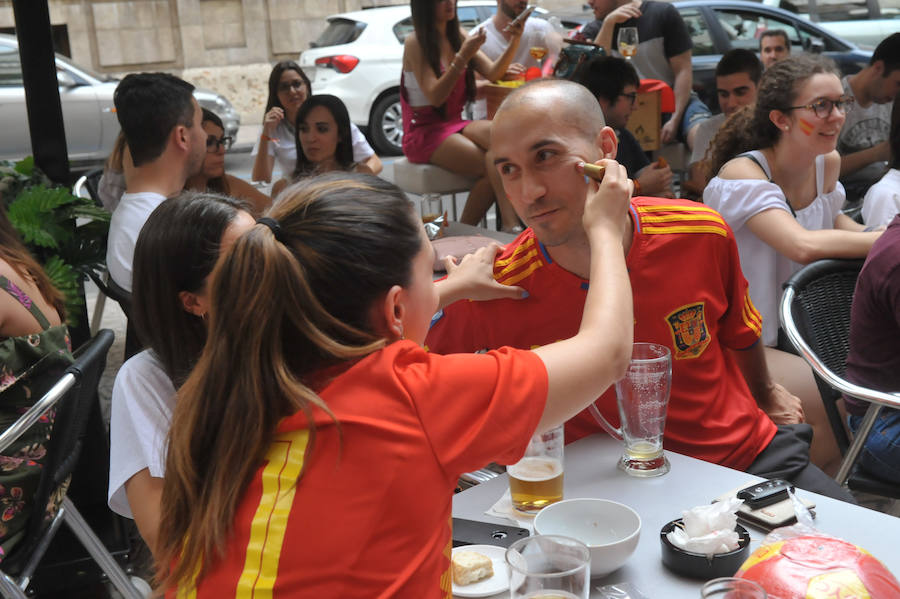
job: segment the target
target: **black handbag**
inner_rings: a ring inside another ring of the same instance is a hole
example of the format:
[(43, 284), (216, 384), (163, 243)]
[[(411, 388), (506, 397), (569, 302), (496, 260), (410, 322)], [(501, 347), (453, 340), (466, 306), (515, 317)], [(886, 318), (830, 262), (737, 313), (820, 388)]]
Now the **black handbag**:
[(604, 56), (605, 52), (602, 46), (597, 45), (590, 42), (564, 39), (566, 43), (561, 50), (553, 71), (553, 75), (558, 78), (569, 79), (580, 64), (596, 56)]

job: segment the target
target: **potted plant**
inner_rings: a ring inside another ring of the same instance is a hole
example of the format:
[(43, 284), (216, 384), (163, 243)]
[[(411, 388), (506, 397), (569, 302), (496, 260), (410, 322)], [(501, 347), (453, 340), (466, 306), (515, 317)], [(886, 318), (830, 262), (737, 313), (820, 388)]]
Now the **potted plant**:
[(111, 214), (90, 200), (73, 195), (68, 188), (54, 184), (36, 167), (31, 156), (17, 162), (0, 161), (0, 193), (10, 221), (34, 257), (41, 263), (52, 282), (65, 295), (68, 325), (76, 326), (86, 321), (85, 302), (83, 290), (83, 277), (89, 270), (98, 271), (105, 269), (106, 242)]

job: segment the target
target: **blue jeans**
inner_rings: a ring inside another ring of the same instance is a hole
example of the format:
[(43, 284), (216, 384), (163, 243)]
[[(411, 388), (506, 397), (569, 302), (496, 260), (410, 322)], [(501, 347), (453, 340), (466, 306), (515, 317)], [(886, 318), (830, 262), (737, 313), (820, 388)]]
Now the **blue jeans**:
[[(889, 409), (885, 408), (881, 412), (873, 426), (858, 459), (859, 465), (868, 472), (882, 479), (900, 484), (900, 410)], [(864, 417), (850, 414), (848, 420), (851, 430), (855, 433)]]

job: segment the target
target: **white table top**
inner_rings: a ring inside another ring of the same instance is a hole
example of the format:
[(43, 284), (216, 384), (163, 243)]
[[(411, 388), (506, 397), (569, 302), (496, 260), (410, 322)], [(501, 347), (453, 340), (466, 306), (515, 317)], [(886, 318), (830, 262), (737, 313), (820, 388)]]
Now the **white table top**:
[[(626, 504), (636, 510), (642, 519), (641, 537), (636, 551), (624, 566), (606, 577), (592, 579), (592, 588), (628, 581), (650, 599), (697, 599), (703, 581), (686, 578), (668, 571), (662, 564), (659, 531), (669, 521), (680, 517), (682, 510), (705, 503), (741, 485), (760, 479), (745, 473), (666, 451), (672, 470), (664, 476), (646, 479), (632, 477), (616, 469), (616, 461), (621, 452), (621, 444), (607, 435), (596, 434), (565, 447), (564, 498), (592, 497), (609, 499)], [(816, 524), (820, 531), (854, 543), (873, 554), (896, 576), (900, 576), (900, 552), (896, 549), (900, 534), (899, 518), (798, 489), (798, 495), (816, 503)], [(455, 495), (452, 516), (476, 520), (509, 524), (507, 520), (498, 519), (484, 514), (508, 487), (506, 474)], [(747, 527), (751, 534), (751, 551), (759, 546), (766, 533)], [(601, 597), (595, 589), (591, 597)]]

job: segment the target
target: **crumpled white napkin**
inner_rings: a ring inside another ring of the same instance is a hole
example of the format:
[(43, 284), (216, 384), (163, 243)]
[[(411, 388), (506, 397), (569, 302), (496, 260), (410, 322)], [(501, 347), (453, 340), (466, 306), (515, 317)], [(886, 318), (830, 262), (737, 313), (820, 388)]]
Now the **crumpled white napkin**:
[(528, 516), (518, 513), (513, 509), (510, 491), (507, 489), (494, 505), (483, 513), (490, 516), (508, 519), (514, 522), (520, 527), (528, 529), (530, 533), (534, 534), (533, 516)]
[(734, 497), (725, 500), (706, 505), (697, 506), (682, 512), (683, 516), (684, 528), (677, 527), (667, 534), (668, 540), (674, 545), (684, 550), (709, 555), (723, 553), (737, 549), (739, 542), (739, 536), (735, 529), (737, 520), (736, 511), (743, 501)]

